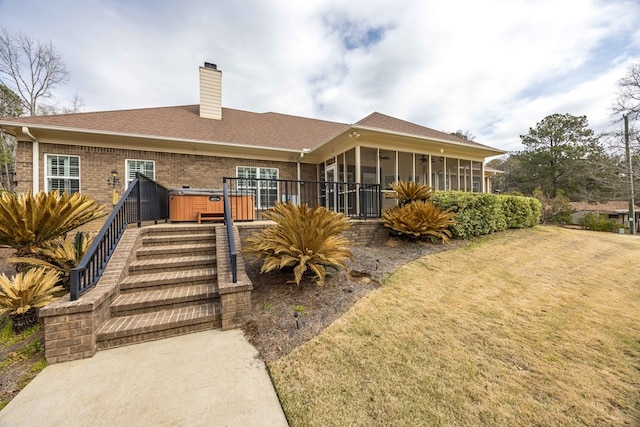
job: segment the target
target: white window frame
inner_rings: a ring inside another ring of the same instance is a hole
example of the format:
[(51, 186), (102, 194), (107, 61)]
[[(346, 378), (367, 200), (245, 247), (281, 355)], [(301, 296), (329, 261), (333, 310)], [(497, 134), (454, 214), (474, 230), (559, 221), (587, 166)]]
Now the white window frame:
[[(141, 172), (149, 178), (155, 181), (156, 170), (155, 165), (155, 161), (151, 160), (139, 159), (125, 159), (125, 167), (126, 187), (128, 187), (131, 182), (135, 179), (135, 171), (136, 172)], [(149, 163), (153, 166), (152, 176), (150, 176), (144, 172), (146, 172), (146, 165), (142, 171), (136, 163), (136, 168), (132, 171), (130, 167), (130, 162), (136, 162), (143, 163), (147, 164)], [(132, 176), (131, 172), (134, 172)]]
[[(236, 176), (238, 179), (238, 190), (249, 191), (255, 198), (255, 204), (258, 209), (267, 209), (273, 207), (273, 203), (279, 200), (279, 189), (277, 183), (273, 186), (269, 187), (265, 187), (266, 183), (261, 183), (260, 185), (256, 185), (256, 180), (252, 185), (251, 183), (252, 179), (259, 179), (263, 176), (262, 171), (265, 170), (275, 171), (275, 178), (271, 179), (279, 179), (279, 168), (267, 167), (243, 166), (236, 166)], [(262, 201), (263, 191), (275, 190), (275, 196), (270, 204), (269, 200)], [(240, 176), (240, 169), (250, 169), (255, 171), (253, 177)]]
[[(67, 191), (67, 182), (73, 181), (77, 181), (78, 193), (81, 193), (81, 157), (76, 155), (56, 154), (45, 154), (44, 170), (45, 174), (45, 191), (48, 192), (57, 189), (52, 187), (50, 180), (53, 179), (60, 179), (65, 181), (65, 187), (63, 191)], [(68, 172), (70, 172), (70, 164), (72, 158), (77, 159), (78, 165), (78, 170), (77, 177), (69, 173), (61, 175), (60, 174), (54, 175), (50, 173), (49, 161), (54, 158), (66, 158), (68, 163), (67, 166)], [(72, 194), (75, 191), (71, 191)]]

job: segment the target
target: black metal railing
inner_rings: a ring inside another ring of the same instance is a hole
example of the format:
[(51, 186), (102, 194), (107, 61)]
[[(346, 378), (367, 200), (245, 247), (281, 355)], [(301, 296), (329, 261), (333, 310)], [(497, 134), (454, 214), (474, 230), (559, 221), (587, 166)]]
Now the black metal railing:
[(70, 273), (70, 292), (72, 301), (76, 300), (83, 294), (93, 288), (101, 276), (121, 237), (129, 224), (136, 223), (139, 228), (143, 222), (150, 221), (167, 220), (169, 217), (167, 189), (138, 172), (135, 179), (131, 183), (109, 216), (89, 248), (76, 268), (72, 269)]
[(297, 204), (306, 204), (312, 207), (320, 205), (334, 211), (342, 213), (351, 218), (358, 218), (362, 219), (377, 218), (381, 216), (382, 197), (380, 184), (367, 184), (347, 182), (313, 181), (225, 177), (223, 181), (228, 191), (228, 199), (225, 193), (225, 202), (230, 205), (231, 216), (234, 221), (247, 221), (263, 219), (263, 213), (273, 206), (275, 202), (291, 202)]
[(232, 277), (232, 282), (237, 284), (237, 252), (233, 230), (233, 221), (229, 193), (226, 178), (223, 178), (223, 187), (224, 209), (224, 220), (226, 228), (228, 243), (230, 262), (230, 266)]

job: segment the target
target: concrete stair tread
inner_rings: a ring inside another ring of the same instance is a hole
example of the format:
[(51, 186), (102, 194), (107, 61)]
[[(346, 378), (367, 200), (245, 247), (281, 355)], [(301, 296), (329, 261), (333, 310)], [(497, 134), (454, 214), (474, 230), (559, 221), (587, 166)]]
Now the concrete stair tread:
[(156, 305), (166, 305), (190, 301), (205, 300), (212, 298), (218, 295), (217, 290), (217, 286), (212, 284), (201, 284), (203, 285), (183, 286), (163, 289), (159, 290), (138, 292), (119, 295), (111, 305), (112, 311), (118, 312), (119, 311), (131, 310)]
[(219, 314), (219, 305), (214, 303), (206, 303), (197, 305), (128, 316), (111, 318), (105, 324), (97, 333), (97, 341), (106, 341), (111, 339), (115, 339), (156, 332), (174, 328), (179, 328), (191, 325), (211, 322), (213, 328), (213, 323), (216, 319), (216, 314)]

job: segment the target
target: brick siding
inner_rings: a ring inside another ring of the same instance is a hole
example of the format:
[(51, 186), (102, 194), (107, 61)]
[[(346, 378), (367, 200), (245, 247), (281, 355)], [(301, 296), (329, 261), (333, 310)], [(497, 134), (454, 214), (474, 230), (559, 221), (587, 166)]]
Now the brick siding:
[[(120, 179), (118, 190), (120, 194), (126, 189), (125, 159), (150, 160), (155, 162), (155, 177), (157, 182), (168, 188), (187, 186), (194, 188), (221, 189), (223, 176), (236, 176), (236, 166), (269, 167), (279, 168), (280, 179), (297, 179), (297, 164), (293, 162), (278, 162), (235, 158), (146, 151), (45, 143), (39, 142), (39, 188), (45, 190), (45, 167), (44, 160), (46, 154), (74, 155), (80, 157), (80, 178), (81, 192), (92, 196), (100, 204), (111, 205), (111, 190), (106, 181), (111, 177), (110, 172), (115, 169)], [(17, 154), (17, 176), (19, 192), (30, 190), (33, 185), (31, 168), (32, 164), (33, 143), (19, 140)], [(311, 180), (317, 179), (317, 166), (312, 164), (301, 164), (302, 179)]]

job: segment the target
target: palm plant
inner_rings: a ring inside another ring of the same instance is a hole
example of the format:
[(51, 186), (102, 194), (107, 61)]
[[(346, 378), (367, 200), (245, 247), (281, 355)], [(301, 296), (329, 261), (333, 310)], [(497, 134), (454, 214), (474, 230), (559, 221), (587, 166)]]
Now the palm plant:
[(83, 232), (78, 232), (74, 237), (68, 236), (45, 242), (41, 247), (35, 248), (30, 257), (16, 257), (8, 258), (7, 261), (11, 263), (19, 266), (48, 269), (56, 271), (60, 274), (60, 280), (65, 287), (68, 288), (69, 282), (70, 271), (77, 266), (91, 244), (95, 236), (93, 233)]
[(17, 256), (23, 256), (32, 252), (35, 248), (40, 247), (46, 242), (61, 236), (82, 225), (106, 215), (103, 206), (97, 206), (95, 201), (88, 196), (77, 193), (70, 194), (53, 191), (48, 193), (40, 192), (34, 195), (30, 192), (18, 194), (4, 192), (0, 194), (0, 245), (5, 245), (15, 248)]
[(343, 214), (336, 213), (320, 206), (310, 208), (305, 204), (300, 206), (289, 203), (276, 203), (274, 208), (265, 213), (265, 217), (277, 223), (258, 233), (254, 233), (252, 237), (248, 239), (245, 250), (251, 257), (264, 259), (260, 272), (266, 272), (287, 267), (294, 267), (295, 282), (299, 285), (304, 274), (309, 270), (315, 274), (317, 284), (323, 285), (326, 274), (326, 266), (346, 268), (346, 259), (352, 259), (352, 254), (348, 247), (349, 241), (340, 234), (352, 226)]
[(59, 275), (56, 271), (39, 269), (31, 269), (25, 272), (16, 274), (11, 280), (5, 274), (0, 274), (0, 308), (10, 310), (10, 315), (12, 318), (14, 331), (18, 333), (36, 323), (36, 308), (43, 307), (49, 304), (53, 299), (54, 294), (64, 288), (55, 285), (59, 282)]
[(430, 202), (414, 202), (403, 206), (387, 209), (382, 212), (382, 219), (384, 226), (390, 228), (400, 235), (407, 236), (411, 238), (418, 239), (426, 238), (439, 239), (446, 243), (452, 237), (452, 233), (448, 228), (456, 224), (455, 218), (456, 214), (449, 209), (443, 210)]
[(398, 199), (399, 206), (403, 206), (416, 201), (426, 201), (433, 195), (433, 191), (430, 186), (410, 181), (400, 181), (389, 185), (396, 192), (387, 197)]

